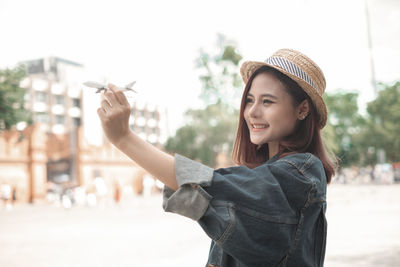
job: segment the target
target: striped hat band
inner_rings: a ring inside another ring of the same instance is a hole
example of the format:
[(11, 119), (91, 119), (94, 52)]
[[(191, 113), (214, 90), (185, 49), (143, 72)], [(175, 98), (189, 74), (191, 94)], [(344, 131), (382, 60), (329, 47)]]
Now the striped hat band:
[(284, 58), (278, 57), (270, 57), (265, 60), (265, 63), (278, 67), (303, 80), (313, 87), (317, 92), (318, 94), (322, 94), (319, 91), (317, 87), (309, 76), (300, 68), (297, 65), (290, 61)]

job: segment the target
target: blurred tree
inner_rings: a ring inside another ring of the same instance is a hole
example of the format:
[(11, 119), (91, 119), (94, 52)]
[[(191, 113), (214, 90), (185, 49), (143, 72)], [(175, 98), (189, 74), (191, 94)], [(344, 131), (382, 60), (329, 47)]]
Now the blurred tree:
[(238, 108), (238, 104), (240, 99), (243, 82), (239, 74), (239, 70), (238, 66), (242, 56), (237, 52), (236, 43), (227, 39), (223, 34), (217, 34), (217, 42), (214, 53), (207, 52), (200, 48), (200, 55), (195, 61), (196, 66), (199, 71), (199, 78), (202, 83), (202, 89), (200, 97), (206, 105), (214, 104), (218, 102), (224, 103)]
[(197, 159), (198, 157), (196, 142), (197, 136), (198, 135), (194, 126), (190, 125), (186, 125), (178, 129), (174, 137), (169, 137), (166, 143), (165, 147), (167, 151), (181, 154), (192, 159)]
[[(392, 85), (382, 84), (379, 85), (380, 89), (377, 98), (368, 104), (367, 109), (369, 115), (367, 125), (367, 131), (364, 132), (363, 137), (364, 140), (368, 140), (369, 145), (367, 146), (369, 154), (373, 156), (377, 152), (381, 149), (385, 152), (387, 160), (390, 162), (396, 162), (400, 161), (400, 80)], [(376, 157), (373, 157), (372, 161), (376, 162)]]
[(199, 78), (202, 84), (202, 90), (200, 96), (205, 105), (205, 109), (190, 109), (185, 113), (186, 125), (177, 130), (176, 135), (168, 139), (165, 145), (166, 150), (172, 153), (176, 152), (196, 160), (213, 167), (216, 165), (216, 156), (221, 152), (231, 155), (232, 150), (237, 128), (238, 112), (241, 91), (243, 83), (239, 75), (239, 61), (243, 58), (237, 51), (236, 44), (220, 34), (217, 37), (217, 43), (214, 52), (206, 52), (201, 48), (199, 57), (195, 60), (196, 66), (200, 73)]
[(327, 150), (332, 152), (337, 151), (337, 147), (339, 146), (338, 141), (335, 135), (335, 130), (331, 123), (327, 123), (325, 127), (323, 128), (322, 132), (325, 148), (326, 146)]
[(207, 165), (212, 166), (216, 165), (215, 159), (219, 152), (224, 152), (228, 154), (232, 151), (233, 144), (236, 134), (238, 111), (224, 103), (218, 102), (217, 103), (209, 105), (204, 109), (188, 110), (185, 114), (187, 124), (184, 126), (178, 129), (175, 136), (168, 139), (165, 146), (167, 151), (181, 154), (193, 159), (198, 160)]
[(325, 94), (324, 98), (328, 109), (329, 119), (327, 127), (324, 130), (324, 135), (327, 141), (327, 145), (341, 161), (341, 166), (346, 166), (354, 164), (359, 164), (360, 160), (360, 140), (358, 136), (363, 130), (365, 126), (365, 120), (358, 112), (357, 98), (359, 94), (348, 92), (339, 92), (332, 94)]
[(24, 68), (21, 65), (12, 69), (7, 68), (0, 71), (0, 131), (8, 130), (10, 129), (19, 122), (24, 121), (30, 120), (30, 116), (28, 112), (24, 109), (24, 98), (26, 90), (20, 87), (20, 82), (26, 75)]

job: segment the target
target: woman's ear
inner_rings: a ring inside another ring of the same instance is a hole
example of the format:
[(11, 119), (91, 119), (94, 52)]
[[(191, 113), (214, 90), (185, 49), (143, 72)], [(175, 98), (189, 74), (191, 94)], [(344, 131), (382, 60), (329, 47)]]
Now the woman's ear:
[(298, 105), (297, 110), (297, 118), (300, 120), (304, 120), (307, 116), (308, 115), (310, 110), (309, 101), (306, 99), (305, 99)]

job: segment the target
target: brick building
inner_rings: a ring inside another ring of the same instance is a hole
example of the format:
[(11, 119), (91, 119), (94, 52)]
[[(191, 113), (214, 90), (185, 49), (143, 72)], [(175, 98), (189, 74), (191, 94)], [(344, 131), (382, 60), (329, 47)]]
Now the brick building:
[[(96, 177), (100, 176), (104, 178), (111, 184), (117, 182), (123, 184), (127, 182), (136, 184), (135, 192), (140, 192), (140, 179), (145, 173), (129, 159), (104, 140), (101, 130), (94, 131), (102, 138), (97, 145), (91, 143), (92, 136), (84, 133), (93, 126), (88, 123), (99, 118), (84, 116), (92, 112), (87, 102), (94, 96), (92, 92), (86, 93), (81, 81), (85, 81), (86, 72), (82, 64), (55, 57), (49, 57), (25, 62), (28, 75), (21, 83), (21, 87), (26, 88), (26, 108), (32, 112), (34, 125), (26, 128), (23, 132), (13, 131), (0, 134), (0, 142), (3, 146), (0, 150), (0, 184), (7, 183), (20, 188), (21, 199), (30, 200), (43, 197), (46, 183), (50, 181), (56, 182), (60, 181), (82, 186), (88, 185)], [(157, 107), (135, 100), (131, 105), (130, 126), (140, 137), (161, 148), (161, 131), (160, 123), (162, 115)]]

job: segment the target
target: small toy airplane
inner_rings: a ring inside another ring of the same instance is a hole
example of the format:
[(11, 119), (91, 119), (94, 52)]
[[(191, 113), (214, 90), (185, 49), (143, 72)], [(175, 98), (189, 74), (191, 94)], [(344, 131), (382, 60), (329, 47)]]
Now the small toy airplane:
[[(97, 82), (92, 81), (88, 81), (83, 83), (85, 86), (93, 88), (97, 88), (97, 91), (94, 93), (99, 93), (104, 90), (105, 91), (109, 90), (108, 86), (104, 84)], [(134, 81), (128, 84), (124, 87), (118, 87), (123, 91), (131, 91), (135, 93), (138, 93), (133, 89), (132, 88), (136, 82), (137, 81)]]

